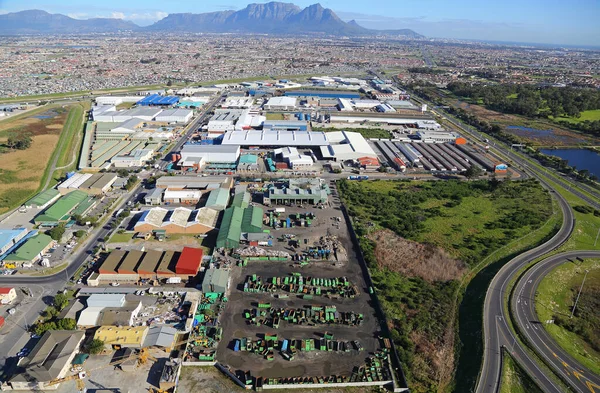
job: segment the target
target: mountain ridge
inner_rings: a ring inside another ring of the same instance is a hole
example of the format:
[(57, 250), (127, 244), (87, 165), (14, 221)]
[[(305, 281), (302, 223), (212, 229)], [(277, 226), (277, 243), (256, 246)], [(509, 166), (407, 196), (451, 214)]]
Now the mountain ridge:
[(288, 3), (272, 1), (268, 3), (250, 4), (238, 11), (230, 10), (202, 13), (174, 13), (148, 26), (141, 27), (130, 21), (108, 18), (76, 19), (60, 14), (53, 14), (39, 10), (28, 10), (0, 15), (0, 35), (45, 34), (103, 33), (126, 31), (147, 32), (170, 31), (204, 33), (249, 33), (283, 35), (316, 34), (348, 36), (398, 35), (413, 38), (423, 38), (423, 36), (409, 29), (389, 30), (382, 31), (364, 28), (355, 21), (346, 22), (339, 18), (335, 12), (317, 3), (303, 9), (292, 3)]

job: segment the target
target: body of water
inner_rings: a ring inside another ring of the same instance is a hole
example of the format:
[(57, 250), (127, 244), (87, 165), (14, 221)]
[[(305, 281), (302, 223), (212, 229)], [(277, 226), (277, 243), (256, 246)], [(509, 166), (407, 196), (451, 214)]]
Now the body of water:
[(600, 177), (600, 153), (591, 150), (583, 149), (543, 149), (541, 152), (548, 155), (556, 156), (568, 161), (569, 166), (574, 166), (578, 169), (587, 169), (590, 173)]

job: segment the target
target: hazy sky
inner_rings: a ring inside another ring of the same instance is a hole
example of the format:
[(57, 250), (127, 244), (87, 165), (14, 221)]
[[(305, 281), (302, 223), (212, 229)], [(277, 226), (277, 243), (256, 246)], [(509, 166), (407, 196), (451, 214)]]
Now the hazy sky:
[[(437, 37), (581, 45), (598, 45), (600, 41), (600, 0), (480, 0), (378, 0), (374, 1), (356, 0), (323, 0), (320, 4), (332, 9), (344, 20), (356, 19), (362, 26), (379, 29), (410, 28), (429, 37)], [(27, 9), (41, 9), (54, 13), (63, 13), (76, 18), (103, 17), (118, 17), (130, 20), (141, 25), (147, 25), (171, 13), (190, 12), (197, 13), (231, 9), (235, 10), (243, 8), (253, 0), (118, 0), (91, 1), (77, 0), (30, 0), (26, 1), (0, 0), (0, 13), (12, 12)], [(315, 0), (295, 0), (295, 4), (302, 7), (315, 3)]]

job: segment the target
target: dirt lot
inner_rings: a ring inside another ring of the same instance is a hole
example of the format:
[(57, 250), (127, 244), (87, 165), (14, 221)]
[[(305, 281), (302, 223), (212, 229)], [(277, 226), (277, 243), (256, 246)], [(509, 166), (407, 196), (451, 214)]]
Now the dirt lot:
[[(177, 391), (181, 393), (190, 393), (194, 392), (211, 393), (234, 392), (244, 392), (245, 390), (236, 384), (214, 367), (184, 367), (181, 373), (180, 379)], [(377, 388), (367, 387), (369, 388), (336, 388), (302, 389), (302, 393), (373, 393), (382, 391)], [(290, 389), (279, 389), (275, 390), (269, 391), (275, 393), (282, 392), (288, 392), (293, 391)]]
[[(84, 365), (84, 369), (90, 371), (85, 383), (88, 392), (108, 390), (131, 393), (148, 393), (150, 387), (158, 388), (158, 384), (163, 367), (168, 358), (168, 354), (159, 350), (153, 350), (150, 354), (159, 360), (155, 363), (149, 360), (145, 365), (140, 366), (133, 372), (125, 372), (113, 366), (108, 366), (114, 355), (102, 355), (90, 356)], [(76, 391), (75, 381), (69, 381), (61, 384), (55, 393), (72, 393)]]
[[(378, 336), (380, 331), (379, 322), (370, 303), (370, 296), (352, 246), (349, 233), (334, 193), (330, 198), (333, 206), (325, 209), (286, 207), (286, 213), (279, 218), (286, 218), (290, 213), (313, 212), (316, 216), (310, 228), (299, 227), (271, 230), (274, 240), (273, 249), (295, 253), (306, 248), (323, 236), (336, 235), (341, 243), (342, 249), (338, 253), (338, 260), (314, 261), (303, 267), (293, 262), (280, 262), (250, 261), (246, 267), (233, 267), (231, 273), (231, 285), (228, 305), (220, 319), (223, 329), (223, 339), (217, 350), (217, 361), (230, 366), (234, 370), (242, 369), (251, 372), (253, 376), (272, 377), (290, 377), (332, 375), (350, 375), (354, 366), (363, 364), (368, 355), (379, 348)], [(299, 272), (305, 277), (331, 278), (344, 276), (360, 289), (360, 294), (353, 299), (348, 298), (332, 299), (315, 295), (312, 300), (304, 300), (293, 294), (286, 299), (278, 299), (269, 293), (251, 293), (243, 292), (243, 284), (247, 275), (258, 274), (264, 279), (276, 276), (287, 276), (294, 272)], [(243, 315), (244, 310), (253, 308), (259, 303), (270, 302), (274, 307), (297, 308), (313, 305), (335, 305), (339, 312), (352, 311), (364, 314), (364, 322), (359, 326), (335, 325), (319, 325), (313, 326), (292, 324), (282, 321), (278, 330), (262, 325), (258, 327), (247, 325)], [(272, 361), (268, 361), (258, 354), (232, 351), (233, 340), (237, 338), (250, 337), (254, 339), (263, 338), (265, 333), (277, 333), (280, 340), (287, 339), (320, 338), (326, 332), (333, 333), (335, 340), (358, 340), (365, 349), (360, 352), (354, 349), (349, 352), (328, 352), (322, 351), (300, 352), (293, 361), (287, 361), (277, 353)], [(287, 242), (280, 242), (276, 239), (283, 234), (294, 234), (300, 245), (296, 250), (289, 246)], [(304, 245), (304, 239), (308, 239), (308, 244)]]

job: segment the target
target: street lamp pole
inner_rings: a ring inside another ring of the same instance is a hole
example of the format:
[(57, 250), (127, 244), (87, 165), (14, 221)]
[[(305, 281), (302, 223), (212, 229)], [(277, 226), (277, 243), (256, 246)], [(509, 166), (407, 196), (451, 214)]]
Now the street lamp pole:
[(585, 274), (580, 288), (574, 305), (570, 318), (572, 318), (574, 315), (579, 298), (583, 287), (585, 282), (586, 277), (589, 272), (589, 270), (585, 270)]

